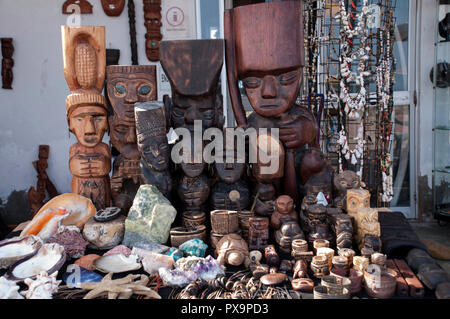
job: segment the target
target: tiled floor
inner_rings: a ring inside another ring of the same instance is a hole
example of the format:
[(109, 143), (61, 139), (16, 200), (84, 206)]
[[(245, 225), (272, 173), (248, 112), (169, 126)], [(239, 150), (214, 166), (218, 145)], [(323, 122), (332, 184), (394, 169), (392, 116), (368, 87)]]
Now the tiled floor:
[[(411, 225), (419, 237), (420, 239), (427, 240), (433, 240), (450, 247), (450, 223), (441, 226), (436, 221), (430, 222), (426, 222), (410, 221)], [(448, 272), (450, 273), (450, 261), (437, 260), (440, 265)]]

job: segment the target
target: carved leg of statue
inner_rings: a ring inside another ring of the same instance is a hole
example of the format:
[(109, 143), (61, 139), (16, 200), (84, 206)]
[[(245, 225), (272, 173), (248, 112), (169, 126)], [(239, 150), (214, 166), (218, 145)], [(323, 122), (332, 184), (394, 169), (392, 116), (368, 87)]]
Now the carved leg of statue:
[(297, 183), (296, 179), (294, 149), (286, 149), (285, 160), (284, 186), (284, 195), (290, 196), (294, 201), (296, 207), (300, 207), (300, 205), (297, 187)]
[(97, 210), (104, 209), (110, 206), (111, 204), (109, 196), (109, 177), (93, 178), (81, 178), (74, 176), (72, 182), (72, 192), (80, 195), (90, 199), (96, 208)]

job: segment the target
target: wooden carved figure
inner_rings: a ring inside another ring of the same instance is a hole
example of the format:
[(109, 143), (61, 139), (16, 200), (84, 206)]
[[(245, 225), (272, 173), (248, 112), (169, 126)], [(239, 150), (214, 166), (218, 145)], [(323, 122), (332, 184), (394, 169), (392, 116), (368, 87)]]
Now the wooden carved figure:
[(147, 32), (145, 35), (146, 41), (146, 54), (149, 60), (153, 62), (159, 61), (160, 56), (159, 51), (160, 43), (162, 39), (161, 26), (162, 26), (161, 17), (162, 19), (161, 10), (161, 0), (143, 0), (144, 10), (144, 24), (146, 28)]
[[(304, 50), (302, 1), (285, 1), (279, 2), (262, 3), (238, 7), (225, 12), (224, 28), (226, 45), (226, 59), (229, 90), (233, 109), (238, 126), (243, 127), (251, 126), (257, 128), (279, 128), (280, 138), (286, 149), (284, 180), (284, 193), (292, 197), (299, 207), (299, 200), (295, 169), (295, 151), (299, 148), (314, 140), (318, 127), (313, 114), (307, 109), (296, 104), (301, 83), (304, 63)], [(238, 80), (242, 80), (246, 94), (254, 111), (247, 120), (238, 87)]]
[(111, 102), (112, 110), (109, 115), (110, 139), (111, 145), (120, 153), (114, 160), (111, 182), (112, 194), (114, 206), (119, 207), (126, 213), (131, 206), (136, 193), (139, 187), (141, 178), (140, 155), (137, 144), (135, 112), (135, 103), (156, 100), (157, 96), (156, 81), (156, 70), (155, 66), (108, 66), (106, 71), (108, 96)]
[(306, 192), (305, 195), (313, 195), (317, 196), (320, 192), (324, 194), (327, 204), (331, 204), (333, 198), (332, 195), (332, 187), (333, 169), (329, 166), (323, 153), (318, 148), (313, 148), (306, 151), (303, 156), (300, 165), (300, 174), (302, 183)]
[(12, 69), (14, 65), (14, 61), (12, 57), (14, 52), (13, 39), (11, 38), (1, 38), (2, 54), (3, 57), (2, 62), (2, 89), (12, 89), (13, 73)]
[[(237, 152), (236, 147), (231, 148), (226, 145), (225, 144), (222, 163), (216, 162), (214, 164), (215, 173), (219, 179), (212, 188), (210, 198), (212, 209), (217, 210), (222, 209), (240, 211), (247, 209), (250, 202), (250, 192), (248, 186), (247, 181), (243, 179), (247, 167), (245, 163), (239, 163), (237, 156)], [(227, 162), (227, 158), (233, 159), (233, 162)], [(233, 193), (237, 198), (233, 201)]]
[[(65, 14), (71, 14), (75, 13), (86, 14), (92, 14), (93, 12), (93, 6), (86, 0), (68, 0), (64, 2), (62, 9), (62, 13)], [(77, 6), (79, 7), (79, 11), (75, 10), (73, 6)]]
[(170, 195), (172, 188), (172, 179), (169, 171), (170, 151), (167, 136), (167, 130), (165, 110), (162, 102), (153, 101), (136, 103), (134, 111), (135, 115), (138, 149), (141, 156), (140, 164), (142, 175), (141, 184), (151, 184), (156, 186), (166, 198), (171, 199)]
[(333, 180), (334, 187), (337, 193), (337, 197), (333, 200), (336, 207), (342, 208), (342, 209), (346, 207), (346, 196), (349, 189), (361, 189), (361, 181), (359, 176), (354, 172), (350, 170), (346, 170), (336, 175)]
[(303, 239), (305, 238), (304, 234), (302, 230), (298, 224), (297, 220), (288, 218), (281, 218), (281, 226), (275, 233), (275, 240), (279, 246), (281, 251), (285, 253), (290, 253), (292, 248), (292, 240)]
[(282, 224), (282, 219), (292, 219), (298, 221), (297, 213), (294, 209), (294, 203), (292, 198), (286, 195), (281, 195), (283, 196), (278, 197), (275, 203), (275, 211), (271, 217), (271, 225), (274, 230), (279, 230)]
[(160, 52), (161, 65), (170, 82), (172, 91), (172, 97), (164, 96), (165, 107), (170, 110), (170, 114), (171, 124), (173, 128), (183, 127), (193, 131), (195, 120), (201, 120), (203, 130), (213, 126), (222, 129), (224, 123), (222, 97), (218, 90), (218, 84), (223, 62), (223, 40), (185, 40), (181, 41), (161, 41)]
[(101, 0), (101, 3), (104, 11), (106, 15), (115, 17), (116, 16), (120, 16), (124, 8), (125, 4), (125, 0)]
[(38, 161), (34, 161), (33, 165), (35, 169), (38, 174), (37, 176), (38, 180), (36, 189), (33, 187), (30, 188), (28, 193), (29, 203), (30, 207), (33, 212), (33, 215), (37, 213), (44, 204), (44, 201), (46, 197), (46, 191), (48, 192), (50, 199), (58, 195), (58, 193), (55, 187), (49, 178), (46, 172), (48, 165), (47, 161), (49, 156), (50, 146), (48, 145), (40, 145), (39, 148)]
[(276, 193), (275, 188), (272, 184), (261, 184), (256, 184), (255, 190), (255, 194), (258, 194), (258, 196), (255, 200), (255, 205), (254, 210), (256, 215), (261, 216), (267, 217), (271, 217), (271, 216), (275, 209), (275, 197)]
[(269, 238), (269, 218), (253, 217), (249, 218), (249, 229), (248, 242), (250, 250), (256, 250), (263, 251), (268, 244)]
[(78, 142), (70, 148), (69, 164), (71, 172), (74, 176), (72, 180), (72, 192), (90, 198), (97, 209), (103, 209), (111, 205), (109, 173), (111, 169), (111, 154), (109, 146), (101, 141), (108, 128), (106, 99), (101, 93), (104, 86), (106, 66), (105, 33), (105, 28), (97, 26), (69, 27), (62, 25), (62, 35), (65, 77), (71, 93), (66, 99), (68, 123), (70, 131), (75, 134)]
[(347, 213), (351, 216), (356, 219), (358, 213), (358, 209), (361, 208), (370, 208), (370, 192), (366, 190), (362, 189), (348, 189), (347, 192), (346, 207)]

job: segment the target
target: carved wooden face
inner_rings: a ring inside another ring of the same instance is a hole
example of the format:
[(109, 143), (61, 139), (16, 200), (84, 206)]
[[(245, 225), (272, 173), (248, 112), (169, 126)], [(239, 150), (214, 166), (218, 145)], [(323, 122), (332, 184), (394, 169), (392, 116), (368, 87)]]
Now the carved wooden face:
[(2, 39), (1, 43), (2, 45), (2, 54), (4, 58), (11, 58), (13, 55), (14, 51), (14, 47), (12, 43), (12, 39), (8, 38), (4, 38), (6, 39)]
[(134, 104), (138, 102), (144, 102), (156, 100), (157, 96), (156, 85), (156, 80), (154, 72), (111, 73), (108, 66), (107, 81), (107, 88), (108, 96), (111, 102), (114, 112), (119, 118), (126, 119), (135, 122)]
[(49, 146), (47, 145), (40, 145), (39, 148), (39, 159), (48, 159), (49, 157)]
[(202, 205), (206, 201), (208, 197), (210, 192), (210, 188), (208, 182), (207, 177), (201, 174), (200, 176), (192, 178), (185, 176), (182, 179), (178, 187), (178, 194), (181, 200), (187, 205), (191, 207), (198, 207)]
[(273, 70), (261, 76), (256, 69), (255, 72), (249, 71), (247, 76), (242, 79), (247, 96), (252, 107), (259, 115), (266, 117), (278, 117), (290, 109), (295, 103), (300, 87), (302, 75), (302, 69), (289, 70), (291, 71)]
[[(204, 170), (206, 166), (203, 156), (201, 158), (201, 163), (196, 163), (194, 160), (194, 156), (195, 146), (192, 140), (191, 146), (191, 150), (192, 154), (190, 154), (190, 159), (186, 162), (183, 161), (180, 165), (185, 175), (189, 177), (196, 177), (201, 175)], [(184, 147), (180, 153), (183, 157), (184, 154), (184, 149), (185, 151)], [(203, 144), (202, 146), (202, 151), (203, 149)]]
[(211, 95), (205, 96), (185, 96), (175, 93), (173, 95), (172, 104), (173, 102), (171, 113), (172, 124), (174, 128), (183, 127), (192, 131), (194, 128), (194, 120), (201, 120), (203, 129), (209, 128), (215, 125), (216, 111), (215, 96)]
[(140, 134), (138, 137), (138, 148), (142, 158), (148, 166), (157, 171), (163, 171), (167, 169), (169, 163), (170, 155), (167, 137), (166, 135), (157, 136), (149, 134)]
[(290, 213), (293, 209), (293, 204), (294, 206), (293, 200), (292, 198), (286, 195), (279, 196), (275, 203), (276, 207), (276, 209), (279, 213), (284, 214)]
[(360, 189), (349, 189), (347, 192), (347, 212), (349, 215), (356, 216), (359, 208), (369, 208), (370, 206), (370, 192), (366, 190)]
[(356, 189), (360, 188), (360, 178), (355, 172), (348, 170), (347, 170), (335, 176), (333, 182), (335, 187), (339, 193), (344, 194), (345, 194), (348, 189)]
[(148, 31), (149, 37), (152, 39), (161, 40), (161, 30), (160, 32), (161, 24), (161, 17), (162, 19), (161, 11), (153, 10), (149, 11), (144, 12), (145, 24), (146, 26)]
[(71, 114), (69, 118), (69, 128), (76, 136), (79, 143), (84, 146), (89, 147), (94, 147), (102, 141), (104, 135), (108, 128), (107, 112), (104, 108), (97, 106), (82, 106), (76, 108)]
[(105, 13), (109, 16), (119, 16), (122, 12), (124, 8), (125, 2), (125, 0), (101, 0), (102, 6)]
[[(228, 184), (232, 184), (236, 182), (241, 178), (244, 173), (246, 168), (246, 163), (237, 163), (237, 156), (236, 152), (232, 152), (225, 149), (224, 152), (224, 156), (223, 163), (219, 163), (215, 162), (214, 166), (217, 174), (220, 180)], [(226, 163), (226, 156), (227, 152), (231, 154), (227, 155), (233, 158), (233, 162)]]
[(261, 231), (268, 230), (269, 226), (269, 219), (267, 218), (250, 218), (249, 221), (250, 226), (252, 229)]
[(127, 158), (135, 158), (139, 157), (138, 153), (136, 131), (136, 127), (134, 122), (123, 120), (116, 116), (112, 116), (108, 117), (110, 129), (110, 139), (111, 143), (121, 154)]
[(258, 184), (255, 189), (256, 193), (259, 193), (258, 197), (262, 200), (264, 201), (273, 200), (275, 196), (276, 190), (275, 192), (275, 187), (271, 184)]

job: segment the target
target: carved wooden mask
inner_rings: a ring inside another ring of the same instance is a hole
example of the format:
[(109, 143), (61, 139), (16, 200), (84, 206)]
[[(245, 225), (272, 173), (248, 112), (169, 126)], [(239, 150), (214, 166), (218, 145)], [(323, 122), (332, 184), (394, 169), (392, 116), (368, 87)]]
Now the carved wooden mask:
[(106, 15), (111, 16), (120, 16), (124, 8), (125, 4), (125, 0), (101, 0), (101, 3), (104, 11)]
[(340, 194), (344, 194), (346, 193), (348, 189), (356, 189), (360, 188), (360, 177), (354, 172), (350, 170), (347, 170), (340, 173), (334, 177), (333, 183), (336, 189), (339, 193)]
[(165, 41), (161, 42), (160, 51), (161, 64), (170, 82), (172, 90), (172, 99), (166, 97), (166, 102), (169, 104), (171, 121), (174, 128), (183, 127), (193, 130), (194, 120), (202, 120), (203, 128), (216, 127), (222, 128), (224, 119), (223, 118), (222, 97), (217, 92), (218, 82), (223, 62), (223, 48), (224, 44), (223, 40), (184, 40), (182, 41)]
[(156, 63), (159, 59), (160, 54), (159, 53), (160, 42), (162, 39), (161, 27), (162, 25), (161, 21), (162, 17), (161, 12), (161, 0), (143, 0), (144, 6), (144, 23), (146, 27), (147, 31), (146, 36), (146, 53), (149, 60)]
[(297, 97), (301, 83), (303, 65), (304, 67), (302, 1), (277, 2), (263, 3), (238, 7), (225, 12), (225, 29), (227, 72), (231, 99), (233, 108), (238, 125), (246, 125), (246, 119), (237, 84), (238, 80), (242, 80), (248, 99), (255, 112), (264, 117), (278, 117), (293, 106)]
[(356, 217), (358, 212), (359, 207), (360, 208), (369, 208), (370, 206), (370, 192), (366, 190), (362, 189), (351, 189), (347, 190), (347, 213), (352, 216)]
[(109, 120), (111, 143), (118, 151), (128, 157), (127, 153), (136, 151), (137, 143), (136, 132), (135, 109), (135, 103), (156, 100), (157, 96), (156, 77), (156, 67), (147, 65), (145, 66), (108, 66), (106, 71), (107, 89), (108, 94), (114, 114), (110, 114)]
[(210, 189), (207, 177), (205, 175), (201, 175), (197, 177), (192, 178), (185, 175), (181, 180), (177, 189), (180, 199), (187, 205), (191, 207), (198, 207), (202, 205), (207, 199), (210, 193)]
[(283, 196), (278, 197), (275, 203), (276, 210), (281, 214), (287, 214), (293, 211), (294, 205), (293, 199), (290, 197), (286, 195), (281, 195)]
[(168, 168), (170, 157), (169, 147), (167, 138), (166, 121), (164, 106), (161, 102), (154, 101), (150, 102), (137, 103), (135, 109), (135, 114), (137, 138), (138, 148), (142, 158), (148, 166), (157, 171), (163, 171)]

